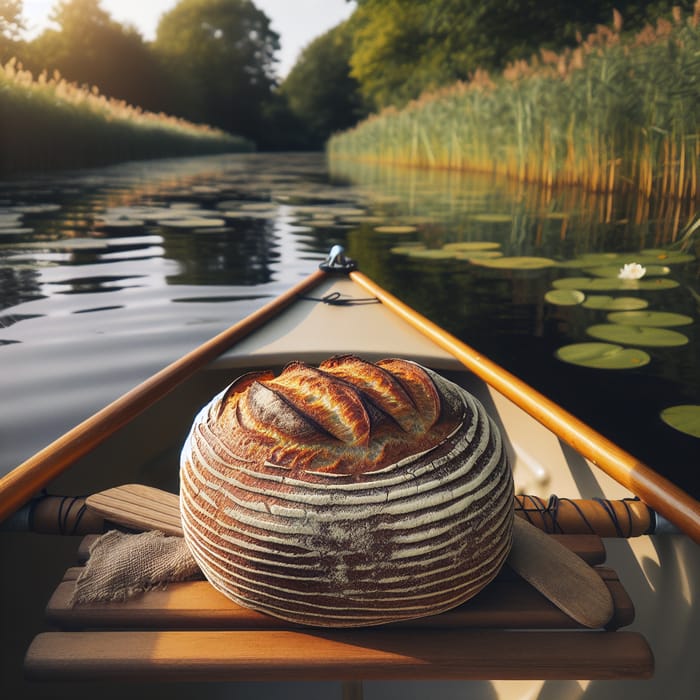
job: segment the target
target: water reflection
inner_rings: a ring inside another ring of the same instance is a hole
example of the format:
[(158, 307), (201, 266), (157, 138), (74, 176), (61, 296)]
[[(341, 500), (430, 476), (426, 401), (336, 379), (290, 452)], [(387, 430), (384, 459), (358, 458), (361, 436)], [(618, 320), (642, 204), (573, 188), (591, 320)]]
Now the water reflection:
[(229, 285), (255, 285), (268, 283), (272, 277), (272, 267), (279, 258), (276, 248), (276, 236), (271, 221), (251, 219), (241, 225), (240, 221), (233, 226), (220, 232), (209, 233), (205, 231), (194, 235), (181, 235), (177, 233), (164, 233), (163, 247), (164, 257), (177, 261), (180, 267), (179, 272), (166, 278), (170, 285)]

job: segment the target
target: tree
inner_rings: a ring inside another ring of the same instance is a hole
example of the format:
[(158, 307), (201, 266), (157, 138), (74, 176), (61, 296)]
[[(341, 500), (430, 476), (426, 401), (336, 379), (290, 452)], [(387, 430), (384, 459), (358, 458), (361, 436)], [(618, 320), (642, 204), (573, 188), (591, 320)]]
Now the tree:
[(4, 63), (16, 53), (20, 43), (20, 33), (25, 27), (24, 21), (22, 16), (23, 8), (23, 4), (21, 0), (0, 0), (0, 62)]
[(57, 69), (67, 80), (96, 87), (104, 94), (153, 111), (165, 108), (167, 98), (163, 76), (157, 61), (139, 33), (132, 27), (125, 28), (113, 19), (100, 5), (100, 0), (61, 0), (55, 7), (50, 18), (60, 27), (56, 30), (50, 29), (45, 31), (28, 46), (24, 62), (35, 71)]
[[(568, 0), (442, 0), (419, 2), (412, 0), (357, 0), (358, 7), (352, 19), (355, 24), (350, 74), (360, 82), (362, 95), (376, 108), (392, 105), (400, 106), (426, 91), (469, 78), (477, 69), (500, 70), (510, 61), (531, 56), (543, 48), (558, 50), (576, 43), (578, 34), (585, 36), (601, 24), (610, 24), (614, 8), (621, 12), (626, 26), (632, 29), (670, 8), (671, 2), (634, 0), (591, 0), (585, 3), (572, 3)], [(694, 1), (684, 0), (672, 3), (691, 10)]]
[(287, 99), (290, 110), (307, 131), (308, 145), (315, 148), (321, 146), (332, 133), (352, 126), (368, 114), (359, 91), (359, 84), (350, 74), (349, 62), (352, 52), (352, 27), (348, 20), (318, 37), (306, 47), (280, 88), (280, 92)]
[(154, 49), (173, 78), (184, 89), (177, 106), (180, 114), (196, 121), (203, 121), (257, 141), (264, 136), (261, 114), (265, 103), (270, 99), (275, 82), (274, 71), (275, 53), (279, 48), (279, 37), (270, 27), (269, 18), (249, 0), (181, 0), (172, 10), (163, 15), (158, 26)]

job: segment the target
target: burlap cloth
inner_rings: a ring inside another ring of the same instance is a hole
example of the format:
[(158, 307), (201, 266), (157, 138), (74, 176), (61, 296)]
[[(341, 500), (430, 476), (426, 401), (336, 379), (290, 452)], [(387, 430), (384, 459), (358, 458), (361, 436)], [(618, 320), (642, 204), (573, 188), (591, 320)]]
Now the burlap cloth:
[(137, 534), (129, 534), (113, 530), (100, 536), (91, 546), (89, 559), (77, 580), (75, 590), (71, 599), (71, 605), (99, 602), (122, 601), (149, 590), (166, 587), (168, 583), (204, 578), (201, 571), (191, 554), (183, 537), (167, 536), (158, 531), (150, 531)]

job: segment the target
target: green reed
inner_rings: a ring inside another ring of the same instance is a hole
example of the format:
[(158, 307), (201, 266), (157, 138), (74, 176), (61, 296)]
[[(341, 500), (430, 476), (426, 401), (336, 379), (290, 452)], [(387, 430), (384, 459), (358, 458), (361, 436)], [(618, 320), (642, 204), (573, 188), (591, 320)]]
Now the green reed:
[(50, 77), (44, 72), (36, 78), (13, 59), (0, 68), (0, 176), (22, 171), (90, 166), (129, 160), (251, 150), (253, 145), (244, 139), (204, 125), (198, 125), (166, 115), (147, 112), (118, 100), (105, 97), (95, 88), (88, 88), (68, 82), (57, 73)]
[(698, 158), (700, 154), (697, 107), (700, 101), (700, 0), (693, 15), (685, 19), (675, 10), (672, 21), (662, 20), (632, 37), (620, 35), (621, 21), (617, 12), (613, 28), (601, 27), (575, 48), (558, 53), (544, 50), (531, 60), (512, 63), (497, 77), (478, 70), (470, 81), (422, 96), (401, 110), (387, 109), (329, 140), (326, 148), (330, 159), (352, 159), (421, 167), (452, 168), (492, 173), (547, 185), (578, 185), (595, 192), (636, 191), (646, 196), (696, 197), (698, 193)]

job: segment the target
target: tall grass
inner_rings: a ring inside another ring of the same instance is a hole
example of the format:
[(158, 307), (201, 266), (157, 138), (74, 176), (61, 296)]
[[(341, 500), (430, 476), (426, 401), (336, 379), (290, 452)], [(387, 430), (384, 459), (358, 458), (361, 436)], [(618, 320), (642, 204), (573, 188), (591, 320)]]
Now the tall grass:
[(547, 185), (577, 185), (598, 193), (633, 189), (645, 196), (697, 197), (698, 189), (700, 74), (700, 0), (693, 15), (684, 19), (676, 9), (671, 20), (662, 19), (633, 37), (621, 35), (622, 18), (615, 12), (613, 27), (601, 27), (574, 48), (558, 53), (542, 50), (538, 56), (509, 65), (499, 77), (477, 70), (470, 81), (422, 96), (400, 111), (389, 108), (329, 140), (326, 148), (330, 159), (349, 159), (424, 167), (453, 168), (493, 173)]
[(36, 78), (13, 59), (0, 68), (0, 176), (25, 171), (89, 166), (136, 159), (253, 150), (249, 141), (203, 125), (198, 125), (163, 114), (154, 114), (100, 94), (96, 88), (89, 88), (68, 82), (57, 73), (50, 77), (44, 72)]

